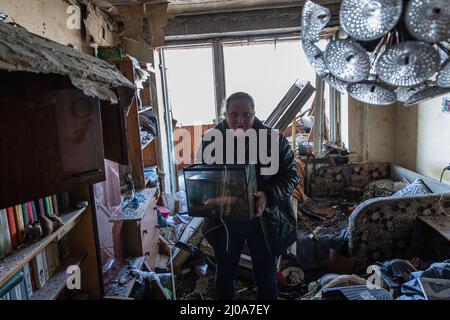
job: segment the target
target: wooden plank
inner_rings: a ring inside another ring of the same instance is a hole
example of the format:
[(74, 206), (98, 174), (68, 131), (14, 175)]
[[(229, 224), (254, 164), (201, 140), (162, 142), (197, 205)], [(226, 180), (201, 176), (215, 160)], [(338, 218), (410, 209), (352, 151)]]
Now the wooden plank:
[(86, 256), (86, 253), (75, 253), (68, 257), (66, 261), (57, 269), (55, 273), (47, 282), (44, 287), (33, 293), (31, 300), (56, 300), (65, 287), (67, 280), (70, 276), (67, 272), (68, 267), (74, 265), (80, 266), (82, 262)]
[(142, 148), (140, 136), (140, 129), (138, 116), (137, 109), (137, 104), (133, 102), (130, 109), (127, 119), (128, 141), (129, 148), (128, 153), (132, 168), (132, 172), (134, 184), (137, 189), (141, 189), (145, 187), (144, 182), (144, 178), (143, 169), (144, 171), (143, 163)]
[(437, 216), (436, 215), (434, 216), (419, 216), (419, 219), (436, 231), (443, 237), (448, 241), (450, 241), (450, 217), (445, 215), (441, 215)]
[[(131, 170), (135, 187), (139, 189), (145, 188), (144, 181), (142, 151), (141, 146), (140, 131), (137, 102), (137, 96), (133, 100), (127, 116), (127, 126), (128, 148), (128, 156), (131, 163)], [(131, 60), (126, 60), (120, 63), (119, 67), (124, 76), (133, 83), (135, 83), (134, 70), (133, 64)]]
[[(157, 144), (157, 140), (155, 139), (150, 142), (149, 146), (145, 147), (143, 150), (143, 156), (144, 166), (145, 168), (157, 166), (158, 165)], [(146, 182), (148, 182), (149, 178), (146, 178)]]
[[(83, 291), (89, 294), (89, 298), (94, 300), (99, 299), (104, 295), (102, 264), (101, 263), (99, 238), (98, 236), (96, 206), (91, 204), (86, 210), (85, 213), (76, 226), (71, 232), (68, 238), (69, 248), (69, 252), (77, 252), (84, 251), (87, 255), (82, 264), (83, 273), (81, 278), (82, 282), (81, 283)], [(91, 199), (90, 203), (94, 204), (95, 203), (93, 186), (88, 186), (90, 187), (80, 189), (70, 194), (74, 201), (86, 199)]]
[(128, 157), (128, 147), (126, 126), (125, 111), (120, 106), (111, 106), (109, 102), (103, 100), (100, 102), (101, 108), (101, 115), (103, 138), (105, 158), (123, 165), (127, 165), (129, 160)]
[(0, 286), (4, 285), (6, 281), (10, 278), (26, 264), (31, 260), (49, 244), (49, 243), (58, 238), (59, 235), (66, 232), (67, 228), (72, 228), (74, 223), (76, 224), (81, 218), (82, 213), (87, 209), (83, 208), (59, 216), (65, 224), (61, 228), (37, 242), (29, 245), (15, 252), (11, 255), (5, 258), (0, 265)]
[(146, 259), (146, 261), (153, 269), (156, 265), (157, 257), (159, 248), (158, 243), (158, 238), (159, 234), (157, 214), (155, 208), (150, 207), (145, 217), (141, 222), (142, 246), (143, 253)]

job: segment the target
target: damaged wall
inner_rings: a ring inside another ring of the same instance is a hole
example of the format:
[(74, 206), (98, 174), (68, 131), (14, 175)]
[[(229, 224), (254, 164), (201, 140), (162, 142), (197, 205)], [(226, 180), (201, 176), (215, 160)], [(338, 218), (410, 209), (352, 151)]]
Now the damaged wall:
[[(64, 45), (74, 45), (84, 52), (89, 53), (93, 51), (86, 43), (81, 30), (71, 30), (67, 28), (67, 21), (72, 14), (66, 12), (70, 3), (63, 0), (0, 0), (0, 11), (7, 13), (9, 16), (8, 22), (12, 18), (19, 24), (27, 29), (28, 31), (55, 41)], [(80, 24), (82, 24), (80, 15)]]
[[(450, 144), (447, 140), (450, 135), (450, 114), (442, 112), (442, 96), (409, 108), (399, 106), (398, 113), (398, 126), (399, 130), (398, 134), (397, 163), (426, 176), (439, 180), (443, 168), (449, 164), (450, 160)], [(450, 183), (450, 174), (447, 172), (444, 176), (443, 182)]]
[[(394, 163), (429, 177), (439, 180), (443, 168), (450, 164), (450, 144), (444, 138), (450, 136), (450, 114), (441, 112), (442, 97), (431, 100), (416, 106), (407, 108), (401, 104), (390, 106), (371, 106), (367, 107), (350, 97), (348, 97), (348, 140), (350, 151), (357, 153), (352, 156), (353, 161), (385, 161)], [(445, 173), (443, 181), (450, 183), (450, 173)]]
[(386, 106), (365, 105), (348, 96), (348, 145), (351, 152), (356, 152), (352, 156), (352, 161), (357, 162), (369, 161), (372, 162), (395, 162), (397, 127), (397, 110), (396, 105)]
[(418, 118), (418, 107), (414, 107), (406, 108), (400, 103), (397, 108), (398, 119), (397, 132), (396, 163), (404, 167), (413, 171), (417, 171), (417, 148)]

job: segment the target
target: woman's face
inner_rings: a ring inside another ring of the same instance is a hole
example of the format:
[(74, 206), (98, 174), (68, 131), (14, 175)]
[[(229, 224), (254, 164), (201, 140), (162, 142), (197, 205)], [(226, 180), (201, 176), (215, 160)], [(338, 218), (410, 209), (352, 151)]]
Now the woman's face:
[(240, 129), (246, 131), (252, 127), (254, 122), (255, 114), (250, 102), (246, 100), (234, 100), (229, 103), (228, 109), (225, 115), (229, 128), (235, 130)]

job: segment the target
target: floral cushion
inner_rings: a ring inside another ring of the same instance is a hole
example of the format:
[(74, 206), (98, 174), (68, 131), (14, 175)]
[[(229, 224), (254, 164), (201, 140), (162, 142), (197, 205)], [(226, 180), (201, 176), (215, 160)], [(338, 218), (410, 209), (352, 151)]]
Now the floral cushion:
[(396, 182), (389, 179), (383, 179), (371, 182), (364, 187), (363, 191), (362, 202), (373, 198), (380, 197), (388, 197), (407, 186), (408, 184), (404, 182)]

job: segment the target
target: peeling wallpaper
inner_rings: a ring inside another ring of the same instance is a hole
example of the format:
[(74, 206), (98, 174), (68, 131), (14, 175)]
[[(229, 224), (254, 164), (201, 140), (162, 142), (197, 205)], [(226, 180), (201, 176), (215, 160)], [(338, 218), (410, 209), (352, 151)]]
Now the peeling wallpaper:
[(0, 0), (0, 11), (7, 13), (9, 17), (14, 19), (20, 25), (26, 28), (28, 31), (50, 39), (64, 45), (73, 45), (79, 48), (86, 53), (91, 53), (93, 50), (86, 45), (81, 30), (71, 30), (67, 28), (66, 22), (70, 15), (66, 11), (70, 4), (63, 0)]

